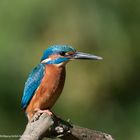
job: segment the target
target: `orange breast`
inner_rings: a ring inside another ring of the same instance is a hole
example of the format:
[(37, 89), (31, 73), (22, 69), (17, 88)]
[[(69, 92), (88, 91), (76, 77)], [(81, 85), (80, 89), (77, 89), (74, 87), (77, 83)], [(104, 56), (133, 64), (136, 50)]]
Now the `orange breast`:
[(36, 91), (36, 92), (29, 104), (27, 108), (26, 109), (26, 113), (27, 113), (29, 117), (31, 117), (33, 116), (36, 109), (41, 109), (41, 110), (45, 109), (49, 109), (53, 106), (57, 99), (60, 95), (64, 86), (65, 78), (65, 68), (64, 66), (60, 67), (58, 67), (55, 65), (46, 65), (45, 72), (44, 76), (39, 87)]

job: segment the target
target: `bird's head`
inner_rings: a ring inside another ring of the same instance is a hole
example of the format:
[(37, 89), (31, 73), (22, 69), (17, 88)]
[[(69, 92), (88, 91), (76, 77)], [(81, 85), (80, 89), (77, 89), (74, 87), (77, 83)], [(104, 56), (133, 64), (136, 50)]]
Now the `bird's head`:
[(69, 45), (52, 45), (54, 46), (50, 46), (47, 50), (45, 50), (43, 55), (41, 59), (41, 63), (48, 64), (52, 64), (65, 65), (68, 61), (72, 60), (81, 59), (98, 60), (100, 60), (103, 58), (92, 54), (89, 54), (76, 51), (74, 48)]

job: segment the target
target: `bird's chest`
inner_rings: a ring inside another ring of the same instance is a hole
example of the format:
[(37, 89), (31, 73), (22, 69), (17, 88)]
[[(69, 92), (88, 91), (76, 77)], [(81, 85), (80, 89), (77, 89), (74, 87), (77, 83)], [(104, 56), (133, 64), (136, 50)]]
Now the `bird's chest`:
[(45, 91), (50, 91), (50, 92), (55, 94), (57, 92), (61, 91), (64, 85), (65, 79), (65, 68), (63, 67), (59, 67), (48, 65), (50, 66), (46, 67), (44, 78), (43, 77), (42, 83)]
[(43, 108), (49, 108), (47, 107), (51, 108), (59, 96), (62, 91), (63, 87), (64, 87), (65, 77), (65, 68), (63, 67), (57, 67), (52, 65), (48, 65), (47, 67), (46, 65), (44, 76), (41, 83), (39, 88), (38, 89), (36, 94), (36, 98), (38, 101), (40, 107)]

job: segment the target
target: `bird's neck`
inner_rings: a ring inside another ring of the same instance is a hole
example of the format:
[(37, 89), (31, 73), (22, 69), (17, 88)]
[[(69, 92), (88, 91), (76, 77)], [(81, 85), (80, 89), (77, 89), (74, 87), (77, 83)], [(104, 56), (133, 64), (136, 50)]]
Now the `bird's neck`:
[(65, 65), (60, 65), (60, 66), (53, 64), (49, 64), (45, 66), (45, 73), (50, 76), (52, 75), (56, 75), (54, 76), (58, 77), (62, 75), (65, 77), (65, 73), (66, 73), (65, 69)]
[(65, 64), (63, 63), (64, 64), (59, 63), (61, 64), (46, 64), (45, 67), (48, 67), (58, 69), (65, 69)]

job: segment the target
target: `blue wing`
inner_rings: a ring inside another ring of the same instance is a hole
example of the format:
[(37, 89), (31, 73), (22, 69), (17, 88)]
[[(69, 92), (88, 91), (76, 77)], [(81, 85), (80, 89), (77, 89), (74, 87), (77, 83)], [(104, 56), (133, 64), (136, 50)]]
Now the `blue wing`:
[(32, 72), (30, 74), (25, 84), (24, 91), (22, 98), (21, 107), (25, 109), (29, 103), (33, 96), (36, 90), (39, 86), (44, 75), (44, 68), (45, 68), (43, 64), (39, 64), (38, 66), (34, 68)]

